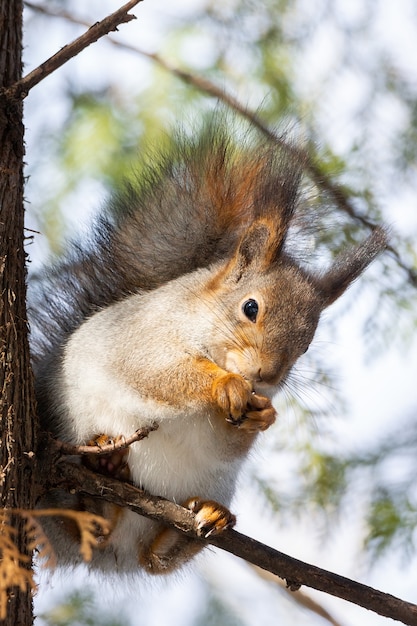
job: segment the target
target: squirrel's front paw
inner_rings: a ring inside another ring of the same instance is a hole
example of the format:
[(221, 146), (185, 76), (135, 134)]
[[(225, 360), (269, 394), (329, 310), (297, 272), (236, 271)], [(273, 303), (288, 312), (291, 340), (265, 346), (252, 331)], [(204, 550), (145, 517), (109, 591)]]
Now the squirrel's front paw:
[(246, 412), (250, 404), (252, 392), (251, 385), (240, 375), (232, 373), (228, 373), (214, 380), (212, 389), (213, 397), (217, 404), (228, 416), (229, 420), (233, 423), (237, 423)]
[(240, 429), (250, 433), (254, 433), (265, 430), (271, 426), (276, 420), (276, 412), (271, 403), (269, 398), (252, 393), (247, 410), (240, 420), (231, 423)]
[(197, 497), (188, 499), (183, 505), (195, 514), (196, 524), (196, 529), (199, 536), (206, 538), (213, 534), (217, 534), (228, 528), (234, 527), (237, 518), (224, 506), (212, 500), (203, 500), (200, 498)]

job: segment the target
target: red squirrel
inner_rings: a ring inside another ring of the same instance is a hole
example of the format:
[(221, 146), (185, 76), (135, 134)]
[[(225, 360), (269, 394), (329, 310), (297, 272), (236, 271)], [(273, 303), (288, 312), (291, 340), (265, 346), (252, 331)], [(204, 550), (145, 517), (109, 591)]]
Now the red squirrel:
[[(32, 344), (38, 406), (43, 428), (59, 439), (75, 444), (129, 436), (138, 429), (156, 423), (159, 429), (129, 447), (127, 458), (129, 480), (141, 488), (189, 507), (196, 513), (202, 537), (234, 525), (235, 517), (228, 510), (241, 466), (259, 433), (274, 424), (276, 413), (271, 401), (299, 357), (310, 347), (322, 311), (336, 300), (386, 246), (385, 230), (377, 227), (363, 243), (346, 251), (326, 270), (315, 273), (298, 263), (287, 242), (287, 235), (301, 197), (302, 162), (293, 151), (250, 136), (233, 136), (217, 118), (197, 137), (177, 137), (168, 153), (157, 156), (139, 178), (117, 193), (97, 220), (88, 243), (72, 247), (63, 261), (45, 271), (38, 295), (41, 304), (33, 314)], [(109, 539), (96, 547), (90, 567), (112, 571), (134, 571), (140, 567), (152, 574), (166, 574), (182, 565), (201, 549), (202, 543), (125, 509), (113, 516), (112, 506), (89, 498), (85, 506), (114, 520)], [(81, 561), (76, 538), (60, 521), (45, 520), (45, 530), (62, 564)], [(51, 490), (40, 506), (78, 507), (77, 496)]]

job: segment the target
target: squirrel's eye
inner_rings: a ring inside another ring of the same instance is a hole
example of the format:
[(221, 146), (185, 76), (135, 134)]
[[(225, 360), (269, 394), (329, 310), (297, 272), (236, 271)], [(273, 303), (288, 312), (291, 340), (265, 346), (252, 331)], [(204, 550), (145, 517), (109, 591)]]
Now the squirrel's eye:
[(255, 323), (259, 309), (258, 303), (253, 299), (248, 299), (242, 306), (242, 310), (244, 314), (251, 322)]

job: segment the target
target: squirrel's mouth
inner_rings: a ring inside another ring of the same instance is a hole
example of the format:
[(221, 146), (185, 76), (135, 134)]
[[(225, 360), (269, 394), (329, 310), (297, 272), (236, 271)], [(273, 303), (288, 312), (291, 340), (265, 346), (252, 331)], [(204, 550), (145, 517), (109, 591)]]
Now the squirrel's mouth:
[(271, 398), (280, 391), (284, 385), (287, 377), (287, 371), (283, 376), (280, 372), (275, 376), (271, 376), (266, 379), (262, 378), (262, 371), (261, 373), (261, 378), (254, 382), (250, 381), (253, 387), (254, 392), (259, 395), (263, 395)]
[(280, 384), (273, 384), (260, 380), (262, 381), (257, 381), (252, 384), (253, 389), (254, 393), (271, 398), (278, 391)]
[(228, 372), (239, 375), (247, 381), (251, 386), (254, 392), (270, 397), (277, 391), (283, 380), (282, 371), (272, 364), (263, 363), (254, 350), (240, 350), (228, 349), (220, 355), (213, 361)]

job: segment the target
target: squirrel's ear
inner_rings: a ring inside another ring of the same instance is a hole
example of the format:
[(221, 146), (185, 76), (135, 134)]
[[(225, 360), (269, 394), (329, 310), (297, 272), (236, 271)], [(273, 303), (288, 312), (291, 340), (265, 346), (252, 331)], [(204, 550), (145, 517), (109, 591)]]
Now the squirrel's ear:
[(236, 255), (236, 262), (243, 270), (250, 266), (259, 270), (268, 269), (278, 257), (284, 243), (287, 228), (281, 230), (277, 228), (277, 224), (271, 224), (266, 221), (256, 223), (250, 227), (241, 240)]
[(284, 242), (286, 231), (278, 232), (275, 225), (266, 220), (262, 220), (254, 223), (243, 236), (239, 244), (235, 254), (228, 266), (228, 274), (230, 279), (237, 282), (248, 269), (260, 271), (268, 269), (278, 256)]
[(242, 264), (247, 267), (255, 262), (257, 263), (265, 256), (265, 252), (271, 247), (273, 235), (270, 228), (265, 223), (257, 223), (249, 228), (249, 229), (242, 238), (238, 247), (237, 256), (241, 258)]
[(366, 268), (375, 258), (379, 254), (387, 247), (387, 232), (378, 226), (373, 232), (363, 243), (340, 256), (329, 270), (318, 279), (317, 283), (325, 298), (327, 306), (333, 303)]

